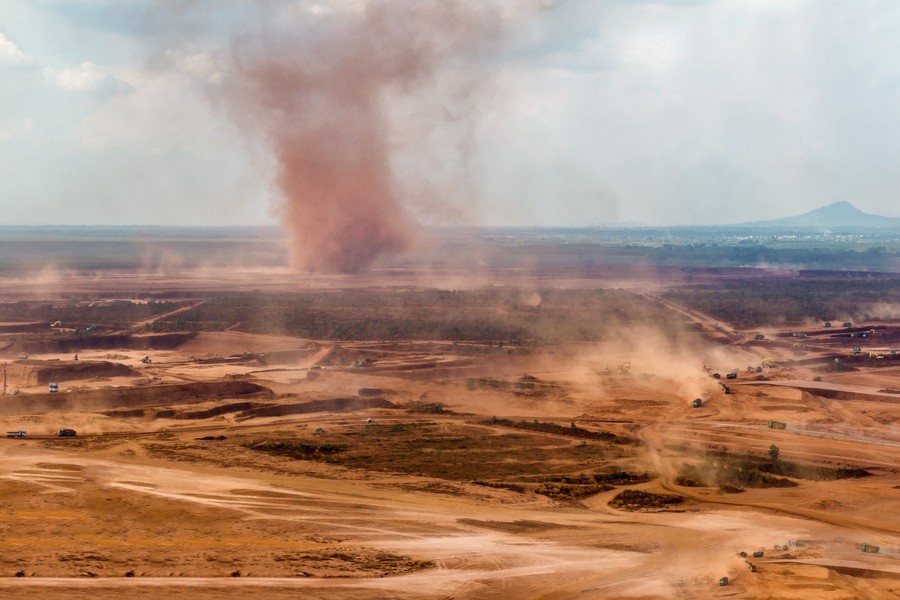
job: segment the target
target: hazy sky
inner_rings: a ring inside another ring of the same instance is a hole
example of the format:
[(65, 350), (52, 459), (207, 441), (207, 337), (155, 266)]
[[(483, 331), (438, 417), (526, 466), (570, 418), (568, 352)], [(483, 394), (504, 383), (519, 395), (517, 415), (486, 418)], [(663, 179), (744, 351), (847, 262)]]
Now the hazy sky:
[[(442, 49), (427, 75), (411, 83), (389, 79), (371, 110), (383, 120), (381, 145), (388, 150), (391, 183), (409, 216), (435, 223), (578, 226), (633, 220), (654, 225), (727, 223), (791, 216), (844, 198), (866, 212), (900, 217), (900, 2), (855, 0), (585, 1), (468, 0), (457, 3), (490, 22), (466, 49)], [(272, 31), (293, 41), (278, 48), (283, 62), (295, 51), (306, 61), (335, 49), (334, 39), (359, 33), (341, 26), (366, 10), (367, 0), (199, 1), (181, 0), (1, 0), (0, 5), (0, 224), (134, 224), (235, 225), (275, 223), (284, 201), (275, 180), (279, 167), (267, 133), (259, 132), (225, 99), (245, 47), (258, 47)], [(422, 42), (421, 22), (390, 24), (415, 46)], [(314, 114), (307, 109), (296, 119), (336, 119), (322, 101)], [(339, 116), (354, 128), (354, 117)]]

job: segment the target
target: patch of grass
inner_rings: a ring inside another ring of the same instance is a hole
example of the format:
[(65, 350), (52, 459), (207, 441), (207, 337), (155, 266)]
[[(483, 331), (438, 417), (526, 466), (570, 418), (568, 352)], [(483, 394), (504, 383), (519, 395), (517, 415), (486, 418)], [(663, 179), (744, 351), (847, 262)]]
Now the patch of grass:
[(250, 442), (243, 445), (252, 450), (282, 456), (287, 456), (293, 458), (307, 458), (328, 455), (332, 455), (345, 449), (347, 447), (341, 445), (328, 443), (324, 444), (308, 444), (301, 442), (283, 441), (262, 441)]
[[(570, 439), (533, 432), (498, 433), (495, 429), (472, 424), (450, 423), (429, 422), (368, 424), (326, 434), (324, 439), (261, 440), (245, 444), (251, 450), (292, 457), (301, 460), (315, 460), (357, 469), (392, 472), (440, 478), (457, 481), (507, 481), (522, 477), (551, 476), (556, 472), (608, 468), (607, 457), (633, 454), (632, 449), (596, 441), (589, 444), (573, 444)], [(590, 476), (583, 482), (555, 482), (573, 485), (601, 485), (604, 477), (615, 479), (624, 475), (604, 474), (599, 481)]]
[(434, 402), (432, 403), (409, 403), (407, 410), (411, 413), (438, 414), (444, 414), (452, 411), (447, 410), (444, 404), (440, 402)]
[(573, 423), (567, 427), (556, 423), (533, 421), (513, 421), (509, 419), (493, 417), (483, 424), (535, 431), (584, 439), (610, 441), (619, 444), (629, 444), (636, 443), (630, 438), (622, 437), (607, 431), (596, 431), (578, 427)]
[(532, 492), (558, 500), (575, 500), (613, 489), (619, 485), (629, 485), (648, 481), (656, 477), (648, 472), (636, 473), (617, 470), (613, 472), (576, 475), (540, 475), (522, 478), (519, 482), (495, 482), (475, 481), (476, 484), (506, 489), (523, 493)]
[(572, 484), (547, 482), (539, 485), (534, 489), (535, 493), (549, 497), (556, 500), (575, 500), (587, 497), (595, 494), (614, 489), (612, 485), (598, 484)]
[(613, 498), (609, 503), (609, 505), (620, 510), (625, 510), (636, 511), (650, 509), (661, 510), (684, 502), (683, 498), (679, 496), (666, 494), (658, 494), (637, 490), (624, 490)]
[(860, 478), (871, 476), (870, 472), (862, 468), (852, 468), (844, 467), (832, 468), (796, 463), (779, 459), (772, 462), (759, 462), (759, 470), (768, 473), (803, 479), (818, 481), (829, 481), (841, 479)]
[(773, 461), (745, 455), (737, 455), (720, 452), (707, 456), (702, 464), (683, 463), (675, 480), (676, 484), (691, 487), (717, 486), (721, 490), (731, 493), (735, 490), (741, 491), (745, 488), (792, 487), (798, 484), (787, 477), (817, 481), (827, 481), (871, 476), (870, 472), (864, 469), (843, 467), (835, 468), (806, 465), (778, 459)]
[(754, 461), (716, 457), (711, 457), (699, 467), (687, 464), (683, 465), (678, 477), (705, 485), (710, 482), (719, 487), (725, 486), (759, 488), (784, 487), (795, 487), (797, 483), (789, 479), (772, 476), (761, 471), (758, 463)]

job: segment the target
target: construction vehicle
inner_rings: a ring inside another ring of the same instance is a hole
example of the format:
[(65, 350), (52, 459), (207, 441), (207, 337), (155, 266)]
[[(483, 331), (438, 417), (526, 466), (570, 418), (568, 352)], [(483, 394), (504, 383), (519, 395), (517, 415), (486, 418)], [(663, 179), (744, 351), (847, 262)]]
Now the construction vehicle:
[(737, 372), (731, 372), (727, 374), (726, 375), (726, 379), (736, 379), (737, 377)]
[(76, 431), (72, 429), (61, 429), (56, 432), (56, 436), (63, 437), (76, 437), (77, 435)]
[(723, 384), (722, 386), (724, 394), (729, 395), (731, 394), (731, 391), (729, 386)]
[(631, 364), (630, 362), (626, 362), (621, 364), (620, 364), (618, 368), (618, 372), (621, 374), (627, 374), (630, 372)]
[(702, 400), (698, 398), (698, 399), (693, 400), (691, 403), (691, 407), (694, 408), (700, 408), (702, 405)]
[(859, 548), (862, 552), (871, 553), (877, 553), (880, 551), (880, 547), (867, 544), (862, 544)]
[(786, 429), (787, 423), (771, 420), (768, 423), (768, 427), (772, 429)]
[(6, 437), (9, 438), (26, 438), (27, 436), (27, 432), (23, 430), (18, 430), (20, 431), (9, 431), (6, 433)]
[(764, 552), (762, 551), (755, 551), (754, 553), (753, 551), (752, 557), (757, 558), (761, 558), (764, 556)]
[(727, 577), (723, 577), (718, 580), (718, 585), (721, 586), (727, 586), (729, 582), (729, 578)]

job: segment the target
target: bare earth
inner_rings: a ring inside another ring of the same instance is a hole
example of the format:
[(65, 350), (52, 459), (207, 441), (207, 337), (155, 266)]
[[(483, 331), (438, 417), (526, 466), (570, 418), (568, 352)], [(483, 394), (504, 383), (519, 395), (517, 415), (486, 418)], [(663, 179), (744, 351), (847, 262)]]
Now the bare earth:
[[(667, 306), (696, 324), (691, 338), (670, 344), (643, 330), (606, 342), (546, 345), (520, 350), (487, 343), (357, 341), (340, 343), (227, 331), (200, 333), (172, 347), (85, 348), (77, 352), (32, 353), (25, 359), (10, 345), (5, 352), (8, 391), (0, 415), (5, 431), (27, 430), (27, 436), (0, 442), (0, 597), (217, 599), (259, 593), (268, 598), (376, 599), (589, 598), (754, 598), (831, 599), (900, 598), (900, 366), (863, 367), (852, 373), (823, 373), (798, 362), (827, 350), (749, 343), (751, 334), (680, 306)], [(783, 459), (823, 468), (865, 469), (869, 476), (821, 480), (790, 476), (796, 487), (755, 487), (731, 494), (711, 484), (687, 487), (676, 481), (683, 466), (723, 454), (764, 457), (774, 443)], [(235, 274), (202, 278), (109, 276), (90, 282), (58, 281), (52, 286), (6, 281), (1, 286), (8, 301), (96, 290), (163, 290), (174, 294), (250, 286)], [(540, 485), (571, 485), (577, 475), (649, 472), (648, 478), (573, 495), (539, 493)], [(612, 501), (625, 489), (681, 497), (667, 508), (625, 506)], [(318, 277), (310, 286), (422, 285), (423, 278), (404, 273), (389, 281)], [(277, 274), (259, 274), (253, 288), (291, 289)], [(259, 451), (265, 441), (297, 444), (299, 456)], [(628, 287), (650, 297), (658, 290), (641, 278)], [(536, 421), (580, 432), (516, 428)], [(48, 395), (46, 377), (63, 375), (58, 396)], [(776, 365), (759, 373), (745, 371), (767, 357)], [(740, 372), (726, 395), (721, 384), (731, 370)], [(193, 296), (189, 305), (165, 316), (182, 315), (205, 300)], [(134, 322), (132, 334), (154, 325), (152, 318)], [(75, 429), (77, 438), (56, 437), (61, 428)], [(859, 551), (863, 543), (880, 547), (878, 554)], [(608, 432), (613, 438), (591, 437), (581, 432)], [(769, 420), (787, 423), (785, 430), (769, 428)]]

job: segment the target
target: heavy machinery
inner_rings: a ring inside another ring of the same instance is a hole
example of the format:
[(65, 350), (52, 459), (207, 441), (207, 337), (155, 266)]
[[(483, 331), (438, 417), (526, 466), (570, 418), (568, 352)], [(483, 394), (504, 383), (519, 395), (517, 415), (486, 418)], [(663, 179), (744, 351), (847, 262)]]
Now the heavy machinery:
[(768, 427), (772, 429), (786, 429), (787, 423), (771, 420), (768, 423)]
[(702, 405), (702, 400), (698, 398), (698, 399), (693, 400), (691, 403), (692, 408), (700, 408)]

